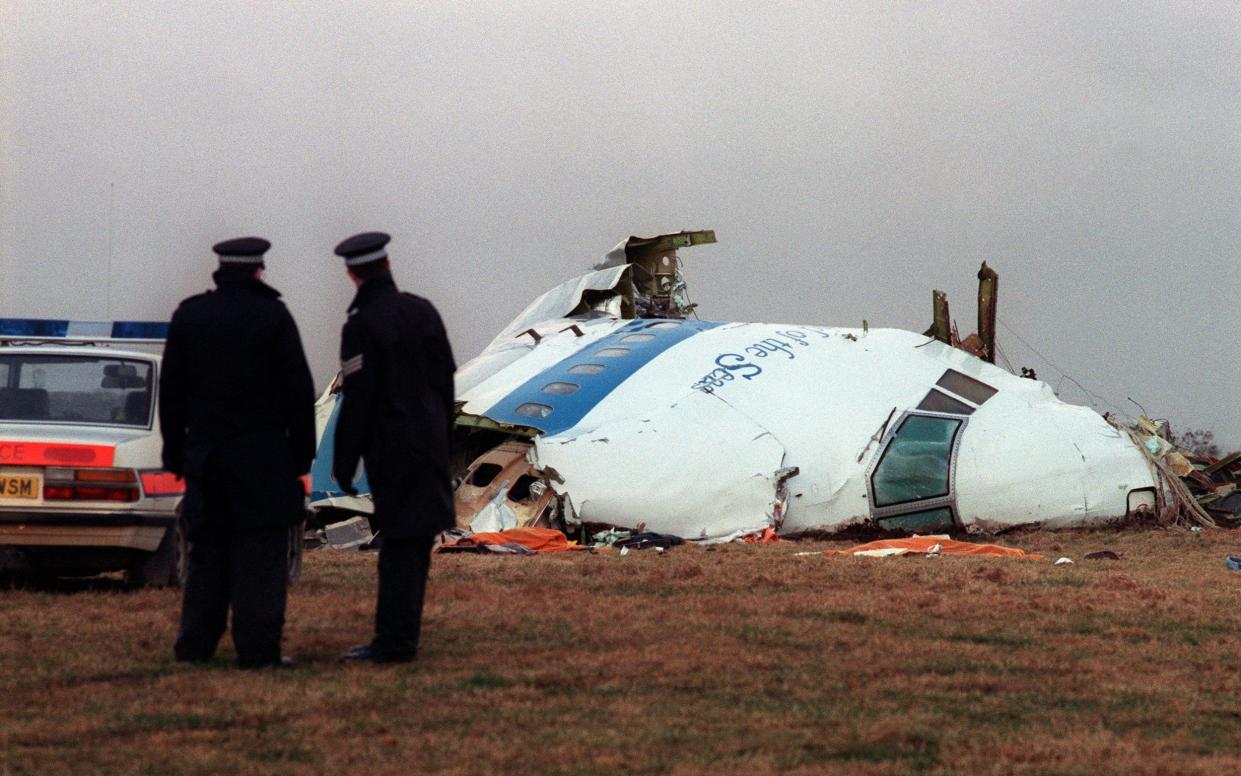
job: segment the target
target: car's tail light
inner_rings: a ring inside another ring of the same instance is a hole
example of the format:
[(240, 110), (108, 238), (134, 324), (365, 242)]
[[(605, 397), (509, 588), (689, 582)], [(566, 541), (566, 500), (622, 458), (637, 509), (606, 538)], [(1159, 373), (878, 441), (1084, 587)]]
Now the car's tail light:
[(158, 496), (179, 495), (185, 493), (185, 482), (174, 473), (163, 471), (145, 471), (140, 474), (144, 493), (148, 496)]
[(131, 483), (136, 481), (136, 476), (134, 470), (124, 469), (82, 469), (74, 471), (74, 479), (81, 482), (120, 483)]
[(130, 502), (137, 501), (141, 497), (136, 472), (130, 469), (94, 468), (87, 469), (49, 468), (45, 472), (44, 501), (107, 501)]

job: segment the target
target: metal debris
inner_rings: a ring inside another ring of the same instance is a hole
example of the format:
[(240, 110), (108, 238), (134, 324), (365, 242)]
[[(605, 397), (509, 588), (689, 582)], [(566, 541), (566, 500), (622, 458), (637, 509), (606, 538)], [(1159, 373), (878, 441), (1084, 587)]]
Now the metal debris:
[(368, 520), (360, 515), (344, 521), (328, 525), (324, 528), (325, 541), (328, 547), (335, 550), (350, 550), (359, 548), (369, 543), (373, 537)]

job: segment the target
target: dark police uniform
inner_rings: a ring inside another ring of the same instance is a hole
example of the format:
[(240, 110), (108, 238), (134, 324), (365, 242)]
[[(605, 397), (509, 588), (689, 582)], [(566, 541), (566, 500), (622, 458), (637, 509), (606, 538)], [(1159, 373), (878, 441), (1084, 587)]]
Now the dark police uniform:
[(188, 575), (175, 651), (178, 660), (201, 661), (213, 657), (232, 605), (232, 633), (240, 666), (255, 667), (280, 664), (290, 526), (304, 518), (304, 491), (297, 477), (309, 471), (315, 448), (313, 383), (295, 323), (276, 291), (253, 276), (270, 244), (260, 238), (243, 238), (216, 244), (221, 266), (213, 276), (218, 289), (184, 300), (172, 316), (163, 359), (160, 386), (160, 413), (165, 468), (186, 478), (186, 494), (182, 507), (190, 543)]
[(365, 275), (343, 325), (341, 350), (343, 397), (336, 429), (333, 476), (342, 487), (350, 491), (360, 458), (364, 461), (374, 501), (373, 524), (380, 534), (379, 587), (374, 637), (371, 643), (353, 648), (343, 657), (381, 662), (409, 660), (416, 655), (431, 548), (435, 535), (455, 524), (449, 457), (454, 411), (453, 377), (455, 366), (446, 333), (437, 311), (427, 300), (398, 290), (386, 266), (388, 234), (371, 232), (350, 237), (335, 248), (351, 270)]

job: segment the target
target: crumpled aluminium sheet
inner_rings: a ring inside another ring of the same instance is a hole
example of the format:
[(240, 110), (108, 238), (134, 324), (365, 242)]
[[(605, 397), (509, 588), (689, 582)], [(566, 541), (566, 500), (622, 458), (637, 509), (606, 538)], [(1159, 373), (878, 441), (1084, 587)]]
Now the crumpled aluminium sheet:
[[(556, 492), (564, 496), (579, 520), (630, 528), (645, 524), (645, 530), (696, 540), (723, 538), (755, 532), (772, 525), (785, 449), (771, 433), (713, 397), (696, 392), (663, 409), (585, 429), (578, 427), (551, 437), (535, 439), (535, 464), (547, 473)], [(691, 436), (696, 442), (691, 450), (681, 440)]]
[(565, 282), (546, 292), (531, 303), (493, 340), (489, 348), (508, 342), (523, 331), (538, 323), (565, 317), (577, 307), (587, 291), (600, 291), (615, 288), (628, 269), (627, 264), (607, 269), (590, 272)]
[(498, 532), (517, 527), (519, 521), (517, 515), (508, 505), (509, 482), (505, 481), (496, 494), (488, 504), (478, 511), (470, 523), (470, 530), (474, 532)]

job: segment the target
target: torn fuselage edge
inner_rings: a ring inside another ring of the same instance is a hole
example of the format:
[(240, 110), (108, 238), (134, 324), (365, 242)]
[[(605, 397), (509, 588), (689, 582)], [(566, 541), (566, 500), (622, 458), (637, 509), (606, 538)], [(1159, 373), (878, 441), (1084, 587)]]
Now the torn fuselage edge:
[(499, 422), (485, 416), (465, 413), (458, 413), (454, 422), (455, 426), (488, 430), (499, 431), (531, 439), (542, 434), (541, 430), (528, 426)]

